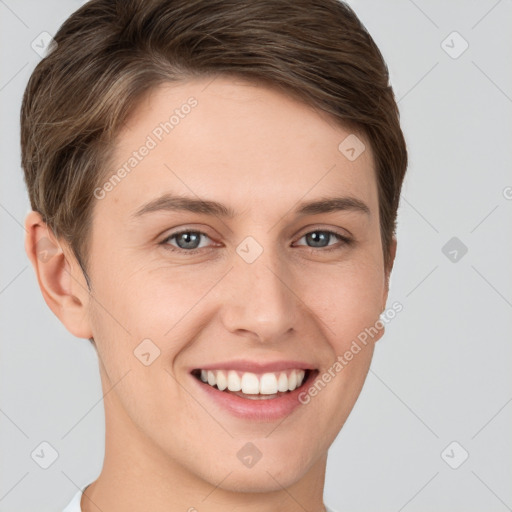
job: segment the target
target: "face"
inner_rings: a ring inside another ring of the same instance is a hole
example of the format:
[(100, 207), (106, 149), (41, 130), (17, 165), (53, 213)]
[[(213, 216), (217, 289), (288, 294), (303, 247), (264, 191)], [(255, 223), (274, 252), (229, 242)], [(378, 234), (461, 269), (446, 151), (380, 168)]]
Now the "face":
[[(351, 134), (320, 112), (268, 87), (225, 78), (160, 86), (142, 101), (120, 133), (108, 179), (117, 176), (95, 193), (89, 272), (93, 290), (86, 314), (99, 354), (104, 390), (112, 389), (106, 400), (107, 429), (116, 429), (118, 436), (166, 464), (173, 464), (215, 486), (231, 473), (221, 487), (247, 491), (269, 491), (295, 483), (322, 459), (353, 408), (367, 373), (378, 334), (348, 359), (344, 356), (365, 329), (375, 325), (385, 305), (387, 293), (379, 224), (377, 186), (371, 147), (361, 134), (356, 135), (366, 148), (357, 158), (342, 143)], [(229, 385), (236, 390), (238, 376), (246, 396), (218, 389)]]

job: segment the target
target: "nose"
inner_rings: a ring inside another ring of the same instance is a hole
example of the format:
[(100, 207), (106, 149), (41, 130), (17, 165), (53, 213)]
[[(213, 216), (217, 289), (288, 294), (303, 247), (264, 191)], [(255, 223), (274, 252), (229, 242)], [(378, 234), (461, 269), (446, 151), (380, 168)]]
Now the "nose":
[(233, 258), (233, 266), (225, 281), (223, 291), (222, 319), (225, 327), (229, 332), (250, 336), (264, 343), (272, 343), (290, 334), (293, 329), (297, 327), (303, 303), (300, 299), (298, 291), (294, 289), (293, 274), (284, 260), (272, 249), (265, 248), (255, 260), (250, 263), (236, 252)]

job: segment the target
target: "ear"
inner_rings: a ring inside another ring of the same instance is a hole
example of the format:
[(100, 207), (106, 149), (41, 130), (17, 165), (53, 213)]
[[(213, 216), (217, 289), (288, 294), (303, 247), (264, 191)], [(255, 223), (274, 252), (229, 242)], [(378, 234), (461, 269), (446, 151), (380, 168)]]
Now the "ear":
[[(385, 310), (389, 291), (389, 284), (390, 276), (393, 266), (396, 254), (397, 242), (396, 238), (397, 237), (393, 236), (390, 244), (389, 253), (389, 263), (385, 271), (385, 283), (382, 300), (382, 312)], [(385, 330), (385, 325), (381, 320), (381, 326), (377, 335), (373, 339), (374, 342), (378, 341), (383, 335)]]
[(25, 251), (33, 266), (44, 300), (70, 333), (79, 338), (91, 338), (92, 334), (87, 314), (89, 302), (91, 297), (85, 277), (79, 264), (68, 245), (64, 242), (58, 240), (42, 219), (41, 215), (35, 211), (30, 211), (26, 217), (25, 222)]
[(385, 287), (383, 299), (383, 303), (382, 310), (384, 310), (386, 306), (389, 289), (389, 282), (391, 273), (394, 263), (396, 254), (397, 244), (397, 240), (394, 234), (390, 242), (389, 255), (389, 262), (388, 266), (385, 270)]

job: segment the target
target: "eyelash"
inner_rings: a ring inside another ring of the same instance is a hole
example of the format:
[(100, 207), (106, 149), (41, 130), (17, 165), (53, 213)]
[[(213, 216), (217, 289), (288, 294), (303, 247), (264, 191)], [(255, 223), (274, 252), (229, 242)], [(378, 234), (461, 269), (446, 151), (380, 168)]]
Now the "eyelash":
[[(310, 231), (301, 236), (299, 240), (312, 233), (316, 233), (320, 232), (337, 237), (342, 243), (339, 247), (335, 245), (331, 247), (319, 248), (304, 246), (312, 252), (322, 251), (323, 252), (330, 252), (340, 250), (346, 246), (353, 243), (352, 239), (334, 231), (318, 229), (316, 230)], [(203, 235), (208, 238), (211, 238), (205, 233), (200, 231), (188, 229), (173, 233), (160, 242), (160, 245), (164, 246), (165, 249), (175, 252), (191, 254), (195, 254), (205, 249), (213, 249), (211, 248), (183, 249), (169, 245), (169, 241), (185, 233), (193, 233)]]

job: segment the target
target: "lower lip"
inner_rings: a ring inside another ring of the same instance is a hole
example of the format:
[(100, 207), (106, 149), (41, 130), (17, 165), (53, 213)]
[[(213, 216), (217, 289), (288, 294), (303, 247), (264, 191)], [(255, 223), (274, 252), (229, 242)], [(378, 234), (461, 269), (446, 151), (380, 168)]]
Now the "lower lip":
[(318, 371), (313, 370), (299, 388), (272, 399), (248, 399), (220, 390), (205, 383), (197, 378), (192, 374), (191, 377), (204, 392), (216, 403), (233, 415), (240, 418), (256, 421), (265, 421), (269, 422), (281, 419), (292, 413), (298, 406), (303, 405), (299, 400), (299, 395), (309, 387), (318, 374)]

